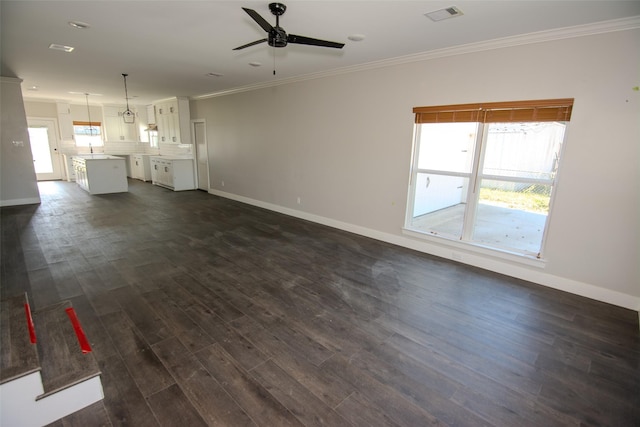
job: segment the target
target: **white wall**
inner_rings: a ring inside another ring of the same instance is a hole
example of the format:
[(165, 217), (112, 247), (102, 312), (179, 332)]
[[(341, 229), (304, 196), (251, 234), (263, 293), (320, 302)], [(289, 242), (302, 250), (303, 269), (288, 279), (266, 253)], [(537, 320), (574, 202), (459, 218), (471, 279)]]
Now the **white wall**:
[(1, 77), (0, 99), (1, 103), (0, 110), (1, 115), (0, 136), (0, 206), (7, 206), (40, 203), (40, 199), (27, 128), (27, 124), (20, 85), (21, 79)]
[(636, 29), (475, 52), (343, 74), (191, 102), (191, 118), (206, 118), (212, 192), (340, 227), (445, 257), (453, 257), (450, 247), (433, 241), (425, 242), (403, 234), (412, 141), (414, 106), (553, 98), (575, 98), (546, 249), (546, 263), (538, 267), (462, 250), (465, 262), (640, 311), (639, 207), (640, 179), (638, 169), (640, 130), (640, 93), (631, 89), (640, 83), (640, 30)]
[(89, 105), (89, 111), (86, 105), (76, 104), (70, 104), (70, 115), (72, 120), (79, 121), (89, 121), (89, 116), (92, 122), (101, 122), (103, 127), (104, 125), (103, 110), (101, 105)]
[(45, 101), (31, 101), (25, 98), (24, 103), (25, 112), (27, 117), (48, 118), (57, 119), (57, 110), (55, 102)]

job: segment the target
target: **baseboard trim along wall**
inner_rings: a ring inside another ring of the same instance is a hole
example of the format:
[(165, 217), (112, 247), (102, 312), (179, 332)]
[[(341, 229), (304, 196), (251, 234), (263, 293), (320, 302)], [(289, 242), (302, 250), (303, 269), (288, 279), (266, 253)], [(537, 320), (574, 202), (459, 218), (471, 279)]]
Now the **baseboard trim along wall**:
[[(541, 270), (528, 268), (498, 259), (493, 259), (489, 257), (465, 252), (464, 257), (464, 263), (470, 265), (556, 289), (636, 311), (640, 312), (640, 298), (612, 290), (599, 287), (586, 283), (549, 274)], [(459, 262), (459, 259), (454, 259), (452, 249), (424, 241), (420, 241), (403, 236), (395, 235), (343, 222), (285, 207), (218, 190), (209, 190), (210, 194), (244, 203), (346, 231), (399, 246)]]
[(26, 198), (24, 199), (23, 199), (0, 200), (0, 207), (4, 207), (21, 205), (36, 204), (40, 204), (42, 199), (38, 198)]

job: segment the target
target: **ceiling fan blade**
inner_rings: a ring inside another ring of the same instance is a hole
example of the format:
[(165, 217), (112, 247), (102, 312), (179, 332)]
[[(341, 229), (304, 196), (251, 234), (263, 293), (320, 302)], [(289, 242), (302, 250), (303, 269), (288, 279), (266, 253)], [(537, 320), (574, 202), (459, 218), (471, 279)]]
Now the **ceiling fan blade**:
[(267, 32), (269, 32), (273, 30), (273, 26), (270, 24), (260, 15), (254, 10), (246, 8), (241, 8), (256, 22)]
[(318, 46), (325, 47), (336, 48), (340, 49), (344, 47), (344, 43), (340, 43), (312, 38), (308, 37), (291, 34), (288, 34), (287, 39), (288, 43), (301, 44)]
[(239, 50), (268, 41), (268, 39), (266, 38), (264, 39), (259, 40), (240, 46), (233, 49), (234, 50)]

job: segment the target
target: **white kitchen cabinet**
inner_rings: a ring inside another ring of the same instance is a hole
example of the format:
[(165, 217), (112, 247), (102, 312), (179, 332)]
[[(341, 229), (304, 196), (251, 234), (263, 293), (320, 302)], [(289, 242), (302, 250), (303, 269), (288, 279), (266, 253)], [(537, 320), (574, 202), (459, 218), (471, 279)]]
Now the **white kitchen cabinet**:
[(72, 160), (76, 176), (76, 181), (79, 186), (91, 194), (103, 194), (124, 192), (128, 192), (128, 184), (127, 180), (125, 159), (114, 156), (99, 154), (92, 155), (74, 156)]
[(65, 177), (68, 182), (76, 181), (76, 174), (73, 163), (73, 157), (72, 155), (64, 154), (63, 157), (64, 161)]
[(155, 104), (155, 113), (159, 142), (165, 144), (191, 144), (190, 133), (190, 119), (189, 102), (187, 98), (179, 97), (171, 100)]
[(56, 104), (59, 127), (60, 135), (60, 139), (63, 141), (69, 141), (74, 139), (73, 119), (72, 121), (70, 103), (57, 102)]
[(154, 157), (150, 157), (151, 175), (151, 179), (153, 184), (171, 189), (175, 191), (192, 190), (196, 189), (195, 185), (194, 162), (193, 158), (186, 158), (166, 156), (160, 156)]
[(137, 119), (132, 123), (125, 123), (123, 117), (123, 113), (126, 109), (126, 106), (103, 106), (104, 133), (106, 141), (112, 142), (133, 141), (139, 141), (138, 131), (138, 127), (137, 123), (139, 119), (135, 109), (131, 108)]
[(130, 156), (130, 160), (131, 178), (138, 179), (146, 182), (152, 180), (151, 172), (150, 155), (144, 154), (134, 154)]
[(155, 106), (151, 104), (146, 106), (147, 114), (147, 124), (156, 124), (156, 117)]
[(177, 102), (173, 101), (159, 104), (156, 107), (156, 118), (158, 131), (159, 141), (166, 144), (173, 143), (179, 143), (179, 132), (176, 128), (176, 124), (180, 124), (175, 119), (178, 114), (178, 109)]

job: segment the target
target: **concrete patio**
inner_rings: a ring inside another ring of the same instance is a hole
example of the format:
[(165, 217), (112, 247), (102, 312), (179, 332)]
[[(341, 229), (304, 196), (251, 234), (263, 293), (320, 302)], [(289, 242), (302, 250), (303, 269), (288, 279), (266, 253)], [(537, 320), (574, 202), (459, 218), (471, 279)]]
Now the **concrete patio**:
[[(543, 214), (523, 211), (484, 203), (480, 203), (478, 207), (473, 238), (473, 242), (504, 249), (509, 249), (528, 252), (536, 255), (540, 250), (540, 246), (547, 216)], [(416, 231), (429, 232), (456, 237), (461, 236), (465, 204), (460, 204), (414, 218), (410, 227)]]

